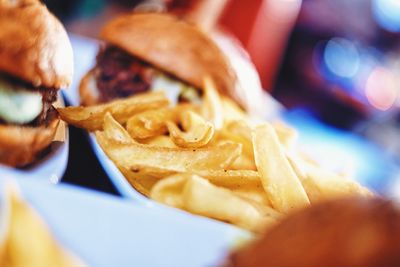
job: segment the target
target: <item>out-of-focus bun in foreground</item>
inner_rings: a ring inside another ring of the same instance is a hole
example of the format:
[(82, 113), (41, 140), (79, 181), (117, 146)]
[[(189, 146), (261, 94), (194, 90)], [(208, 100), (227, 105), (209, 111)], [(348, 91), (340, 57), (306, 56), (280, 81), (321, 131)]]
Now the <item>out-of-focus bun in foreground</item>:
[(57, 99), (57, 92), (59, 88), (69, 86), (72, 79), (73, 65), (72, 49), (66, 32), (62, 25), (39, 0), (0, 0), (0, 163), (12, 166), (24, 166), (33, 162), (38, 156), (52, 141), (56, 132), (59, 121), (58, 114), (52, 105)]
[(280, 267), (381, 267), (395, 267), (400, 266), (400, 208), (390, 201), (376, 198), (350, 198), (318, 204), (291, 215), (270, 230), (261, 238), (249, 246), (233, 254), (226, 266), (248, 267), (257, 266)]
[(55, 88), (67, 87), (72, 80), (73, 68), (72, 48), (65, 30), (61, 23), (56, 19), (40, 1), (34, 0), (0, 0), (0, 72), (4, 72), (30, 83), (35, 86), (41, 86)]

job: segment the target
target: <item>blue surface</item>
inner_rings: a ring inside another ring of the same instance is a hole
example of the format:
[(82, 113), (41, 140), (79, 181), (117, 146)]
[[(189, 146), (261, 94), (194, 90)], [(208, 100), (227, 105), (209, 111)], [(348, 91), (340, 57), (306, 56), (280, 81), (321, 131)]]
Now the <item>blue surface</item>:
[(384, 194), (389, 191), (389, 188), (398, 170), (389, 157), (385, 155), (381, 149), (362, 137), (350, 132), (337, 129), (324, 124), (313, 118), (311, 114), (302, 109), (295, 109), (284, 114), (283, 117), (285, 121), (296, 128), (300, 132), (299, 140), (300, 148), (310, 154), (324, 166), (330, 169), (335, 170), (344, 166), (351, 168), (354, 172), (354, 176), (359, 182), (376, 191)]

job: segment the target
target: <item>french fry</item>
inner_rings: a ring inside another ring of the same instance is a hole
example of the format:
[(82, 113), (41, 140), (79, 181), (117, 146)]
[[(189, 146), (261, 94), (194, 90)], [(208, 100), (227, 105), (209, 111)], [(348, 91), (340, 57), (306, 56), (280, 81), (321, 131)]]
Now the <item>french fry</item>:
[(278, 121), (276, 121), (272, 124), (277, 134), (279, 140), (282, 145), (288, 150), (292, 150), (294, 147), (297, 140), (298, 134), (296, 130), (290, 127), (282, 122)]
[(169, 102), (163, 92), (152, 92), (150, 93), (140, 94), (124, 99), (120, 99), (104, 104), (94, 106), (82, 107), (84, 106), (75, 107), (57, 108), (61, 118), (68, 123), (77, 127), (84, 128), (90, 131), (101, 130), (103, 125), (103, 118), (108, 111), (119, 123), (124, 124), (131, 116), (144, 111), (167, 106)]
[(163, 148), (150, 146), (139, 144), (122, 144), (108, 138), (101, 132), (96, 132), (96, 137), (98, 142), (107, 155), (118, 165), (130, 169), (135, 164), (139, 165), (141, 164), (159, 167), (160, 166), (171, 166), (183, 172), (189, 172), (194, 170), (215, 169), (213, 170), (223, 169), (230, 165), (241, 153), (241, 144), (228, 143), (219, 147), (192, 149)]
[(161, 135), (167, 133), (168, 131), (166, 124), (167, 121), (178, 122), (180, 117), (181, 113), (187, 111), (192, 111), (197, 110), (195, 106), (191, 104), (180, 104), (174, 107), (168, 107), (145, 111), (135, 115), (130, 118), (127, 122), (126, 126), (127, 130), (132, 137), (136, 139), (144, 139)]
[(162, 109), (149, 110), (135, 115), (128, 119), (126, 126), (127, 130), (132, 138), (139, 139), (144, 139), (164, 134), (167, 132), (166, 121), (171, 120), (175, 121), (177, 116), (172, 108), (160, 108)]
[(131, 143), (135, 143), (135, 139), (134, 141), (129, 134), (112, 116), (108, 111), (104, 117), (104, 121), (103, 126), (104, 132), (107, 138), (115, 140), (122, 143), (127, 143), (127, 144)]
[[(251, 203), (236, 195), (227, 189), (213, 185), (205, 179), (195, 175), (176, 175), (164, 179), (157, 183), (153, 188), (151, 194), (152, 198), (165, 204), (181, 208), (193, 213), (225, 221), (232, 223), (249, 230), (258, 231), (266, 225), (275, 223), (277, 219), (277, 214), (272, 212), (266, 216), (258, 208), (254, 207)], [(220, 203), (217, 205), (214, 203)]]
[(145, 174), (147, 173), (133, 171), (123, 167), (119, 166), (117, 166), (118, 168), (131, 185), (138, 191), (142, 194), (148, 197), (150, 196), (150, 192), (152, 187), (159, 181), (158, 177), (153, 176), (150, 174)]
[(222, 140), (229, 140), (235, 142), (241, 143), (243, 146), (243, 153), (249, 157), (254, 162), (254, 152), (252, 138), (252, 133), (251, 135), (252, 130), (250, 126), (246, 122), (242, 120), (233, 120), (225, 123), (223, 128), (219, 132), (219, 138)]
[(212, 183), (220, 186), (231, 187), (257, 186), (261, 185), (260, 181), (260, 177), (258, 172), (249, 170), (215, 170), (217, 171), (211, 170), (202, 170), (194, 172), (194, 173), (200, 176), (207, 178)]
[(263, 186), (269, 197), (270, 202), (275, 209), (283, 213), (287, 213), (293, 210), (309, 205), (309, 199), (301, 183), (292, 168), (286, 157), (282, 146), (279, 142), (277, 135), (273, 127), (268, 124), (263, 124), (255, 127), (253, 134), (253, 141), (255, 160), (257, 168), (261, 176), (261, 179)]
[(259, 205), (263, 207), (268, 207), (272, 210), (272, 206), (267, 195), (267, 194), (262, 186), (261, 181), (259, 181), (259, 182), (253, 185), (250, 183), (237, 187), (238, 186), (232, 187), (234, 186), (225, 185), (224, 187), (231, 190), (237, 195), (246, 199), (246, 200), (250, 200)]
[(256, 170), (256, 166), (254, 160), (253, 160), (249, 157), (246, 155), (242, 153), (229, 167), (230, 170)]
[(246, 113), (232, 100), (226, 97), (222, 96), (221, 97), (221, 102), (222, 110), (224, 121), (239, 120), (241, 120), (245, 121), (249, 119)]
[[(184, 208), (191, 212), (217, 219), (227, 221), (242, 227), (253, 231), (260, 228), (260, 224), (265, 224), (261, 212), (248, 202), (238, 197), (229, 190), (214, 186), (206, 180), (201, 178), (198, 176), (192, 176), (187, 181), (183, 189)], [(220, 203), (219, 205), (215, 205), (215, 203)], [(276, 222), (273, 219), (271, 223)]]
[(176, 144), (171, 140), (170, 136), (162, 135), (158, 135), (160, 136), (157, 136), (145, 139), (140, 140), (141, 143), (151, 145), (149, 146), (162, 147), (177, 148)]
[(150, 198), (170, 206), (182, 209), (184, 209), (184, 204), (181, 192), (187, 178), (186, 175), (178, 174), (180, 175), (173, 175), (161, 180), (154, 185), (150, 193)]
[(82, 267), (86, 265), (68, 251), (61, 247), (51, 234), (49, 229), (46, 224), (33, 208), (28, 205), (19, 195), (19, 190), (13, 186), (6, 186), (7, 208), (8, 218), (1, 218), (7, 221), (7, 227), (5, 235), (5, 244), (0, 244), (6, 248), (3, 255), (4, 259), (0, 258), (0, 265), (19, 267), (29, 266), (36, 267), (49, 266), (72, 267)]
[(170, 136), (172, 140), (177, 146), (187, 148), (195, 148), (202, 147), (208, 144), (212, 138), (214, 134), (214, 128), (212, 124), (204, 120), (202, 117), (191, 111), (186, 111), (181, 114), (181, 123), (183, 128), (185, 132), (181, 131), (177, 125), (173, 122), (169, 121), (167, 122), (167, 126)]
[(221, 129), (223, 125), (224, 118), (223, 117), (223, 112), (219, 95), (216, 89), (213, 80), (209, 77), (204, 78), (204, 92), (203, 101), (201, 109), (201, 113), (204, 118), (209, 121), (214, 125), (215, 129)]
[[(260, 177), (258, 172), (249, 170), (214, 170), (205, 169), (201, 170), (194, 170), (187, 172), (189, 173), (196, 174), (205, 178), (214, 184), (220, 186), (237, 189), (248, 186), (257, 187), (261, 187)], [(160, 179), (177, 173), (181, 173), (181, 168), (175, 168), (175, 166), (159, 166), (140, 164), (131, 164), (131, 169), (140, 174), (140, 175), (151, 176), (156, 177)]]
[(315, 164), (303, 160), (299, 157), (292, 157), (289, 158), (295, 170), (301, 174), (299, 176), (306, 191), (311, 203), (317, 203), (326, 200), (349, 196), (361, 196), (368, 197), (373, 196), (373, 193), (356, 182), (346, 178), (327, 170), (323, 169)]

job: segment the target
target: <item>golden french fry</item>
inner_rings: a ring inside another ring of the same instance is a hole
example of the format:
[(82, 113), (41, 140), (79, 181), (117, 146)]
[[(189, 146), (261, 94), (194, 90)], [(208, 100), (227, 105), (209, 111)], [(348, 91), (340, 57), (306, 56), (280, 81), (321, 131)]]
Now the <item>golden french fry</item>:
[(258, 231), (267, 224), (273, 224), (276, 220), (276, 213), (272, 212), (270, 216), (266, 216), (255, 207), (248, 201), (236, 195), (227, 189), (213, 185), (205, 179), (195, 175), (189, 175), (176, 175), (163, 179), (154, 186), (151, 193), (151, 197), (158, 201), (165, 203), (165, 204), (181, 208), (193, 213), (229, 222), (252, 231)]
[(138, 191), (142, 194), (148, 197), (150, 196), (150, 192), (152, 187), (159, 181), (159, 178), (147, 173), (139, 172), (122, 167), (118, 166), (117, 165), (118, 168), (131, 185), (132, 186)]
[[(196, 174), (205, 178), (211, 182), (216, 185), (234, 189), (239, 189), (248, 186), (261, 188), (262, 187), (259, 174), (255, 171), (247, 170), (213, 170), (206, 169), (202, 170), (193, 170), (188, 173)], [(175, 168), (175, 166), (154, 166), (142, 164), (132, 164), (130, 168), (136, 172), (134, 173), (142, 174), (146, 176), (150, 176), (155, 177), (159, 179), (181, 172), (181, 168)]]
[(170, 134), (171, 139), (177, 146), (187, 148), (196, 148), (204, 146), (208, 144), (212, 138), (214, 134), (214, 128), (212, 124), (204, 120), (202, 117), (191, 111), (186, 111), (181, 114), (181, 122), (182, 126), (185, 131), (181, 131), (177, 125), (173, 122), (169, 121), (167, 123), (167, 127)]
[(241, 144), (228, 143), (223, 146), (192, 149), (165, 148), (149, 146), (141, 144), (122, 144), (108, 138), (101, 132), (96, 132), (97, 141), (108, 156), (112, 160), (119, 166), (129, 169), (135, 164), (140, 165), (142, 164), (155, 167), (170, 166), (182, 172), (189, 172), (195, 170), (212, 169), (216, 170), (225, 168), (231, 164), (241, 153)]
[(177, 148), (176, 144), (171, 140), (170, 136), (162, 135), (158, 135), (160, 136), (157, 136), (141, 140), (141, 143), (151, 145), (149, 146), (162, 147)]
[(220, 98), (213, 81), (209, 76), (204, 79), (204, 93), (202, 105), (201, 109), (201, 113), (204, 118), (209, 121), (214, 125), (215, 129), (221, 129), (223, 125), (224, 118), (223, 117), (223, 112)]
[(112, 139), (118, 141), (122, 143), (135, 143), (135, 139), (134, 141), (129, 134), (112, 116), (108, 111), (104, 117), (104, 121), (103, 126), (104, 132), (107, 137), (107, 138)]
[(222, 110), (224, 121), (237, 120), (248, 120), (248, 116), (247, 115), (234, 101), (229, 98), (222, 96), (221, 95), (221, 100)]
[(272, 208), (272, 206), (267, 195), (267, 194), (262, 186), (261, 181), (258, 181), (258, 183), (252, 184), (251, 183), (245, 184), (241, 186), (228, 186), (230, 185), (223, 186), (233, 191), (235, 194), (248, 200), (254, 201), (254, 202), (263, 207), (267, 207)]
[(178, 122), (180, 114), (184, 111), (193, 110), (195, 109), (195, 106), (188, 104), (180, 104), (174, 107), (169, 107), (152, 110), (148, 110), (135, 115), (130, 118), (127, 122), (126, 126), (127, 130), (132, 137), (136, 139), (144, 139), (148, 138), (153, 137), (167, 133), (166, 121)]
[(277, 121), (273, 123), (273, 126), (277, 134), (278, 138), (281, 143), (287, 150), (291, 150), (294, 147), (297, 140), (298, 134), (296, 130), (290, 127), (282, 122), (278, 121)]
[(36, 267), (49, 266), (72, 267), (81, 267), (85, 266), (82, 262), (69, 252), (63, 249), (52, 236), (47, 225), (33, 209), (12, 189), (6, 192), (8, 205), (8, 220), (5, 239), (5, 256), (6, 262), (2, 262), (0, 257), (0, 265), (4, 266), (23, 267), (27, 266)]
[(171, 108), (161, 108), (163, 109), (150, 110), (140, 113), (128, 119), (126, 126), (129, 133), (133, 138), (139, 139), (143, 139), (156, 136), (161, 135), (167, 132), (166, 121), (169, 120), (175, 120), (175, 114)]
[(230, 170), (256, 170), (256, 166), (254, 160), (249, 157), (245, 154), (244, 153), (236, 159), (229, 167)]
[(261, 176), (261, 179), (263, 186), (269, 197), (270, 202), (275, 209), (281, 212), (286, 213), (304, 206), (309, 205), (309, 200), (305, 191), (302, 185), (291, 166), (286, 157), (282, 146), (279, 142), (277, 135), (273, 127), (268, 124), (263, 124), (255, 127), (253, 134), (253, 141), (255, 160), (257, 168)]
[(239, 143), (243, 144), (243, 152), (250, 160), (254, 161), (254, 152), (252, 140), (252, 130), (246, 121), (242, 120), (234, 120), (225, 123), (223, 128), (219, 132), (219, 138), (222, 140), (228, 140)]
[(177, 175), (173, 175), (161, 180), (152, 187), (150, 194), (150, 198), (151, 198), (164, 204), (178, 208), (184, 209), (184, 203), (182, 197), (182, 189), (187, 179), (186, 175), (182, 174)]
[(94, 106), (82, 107), (84, 106), (61, 108), (57, 109), (60, 115), (61, 119), (72, 125), (86, 129), (90, 131), (93, 131), (102, 129), (104, 116), (108, 112), (121, 124), (125, 123), (131, 116), (144, 111), (167, 106), (169, 102), (164, 93), (160, 92), (149, 92), (151, 93), (139, 94), (128, 98), (115, 100), (111, 102)]
[[(268, 200), (264, 196), (263, 198), (262, 192), (249, 188), (247, 191), (245, 190), (240, 191), (234, 190), (231, 191), (237, 196), (243, 199), (250, 204), (259, 211), (262, 216), (268, 218), (272, 221), (277, 222), (282, 216), (282, 214), (278, 212), (274, 209), (271, 206), (271, 205)], [(263, 232), (267, 230), (267, 229), (264, 224), (264, 228), (260, 229), (255, 229), (255, 232)], [(273, 224), (269, 222), (268, 226), (273, 226)]]
[[(257, 202), (258, 204), (270, 207), (271, 205), (261, 184), (259, 174), (254, 171), (242, 171), (244, 170), (236, 171), (217, 171), (206, 170), (202, 171), (196, 171), (192, 173), (205, 178), (215, 185), (218, 186), (224, 187), (231, 190), (241, 197), (245, 197), (250, 200)], [(168, 168), (158, 168), (141, 165), (142, 166), (136, 165), (130, 167), (134, 170), (133, 174), (140, 178), (128, 178), (129, 181), (143, 178), (152, 177), (153, 181), (160, 180), (164, 178), (179, 173)], [(147, 193), (143, 193), (143, 186), (139, 184), (138, 192), (139, 191), (147, 196)], [(133, 182), (132, 185), (136, 187), (138, 183)]]
[[(262, 217), (258, 210), (254, 208), (251, 204), (234, 195), (231, 191), (214, 186), (206, 180), (196, 176), (191, 176), (187, 181), (183, 189), (182, 196), (185, 208), (189, 211), (198, 214), (233, 223), (250, 230), (255, 230), (262, 219)], [(219, 203), (219, 205), (215, 205), (215, 203)]]
[(332, 199), (349, 196), (355, 196), (355, 195), (368, 197), (373, 195), (373, 193), (356, 182), (329, 171), (309, 162), (305, 161), (298, 157), (289, 157), (291, 164), (295, 166), (294, 169), (301, 174), (300, 178), (303, 185), (312, 204), (315, 203), (330, 199)]

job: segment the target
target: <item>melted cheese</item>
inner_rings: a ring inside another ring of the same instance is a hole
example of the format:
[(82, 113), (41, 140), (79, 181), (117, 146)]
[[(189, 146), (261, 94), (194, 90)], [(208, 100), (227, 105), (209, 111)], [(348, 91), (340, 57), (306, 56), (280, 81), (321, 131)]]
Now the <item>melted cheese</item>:
[(5, 121), (9, 123), (22, 124), (28, 123), (34, 120), (41, 112), (43, 108), (42, 99), (42, 95), (38, 92), (30, 91), (18, 86), (13, 85), (0, 78), (0, 118)]
[(155, 91), (164, 91), (167, 97), (171, 102), (174, 107), (178, 102), (180, 96), (191, 102), (197, 102), (201, 101), (201, 99), (198, 92), (195, 88), (181, 82), (177, 80), (173, 79), (159, 73), (154, 79), (150, 90)]

